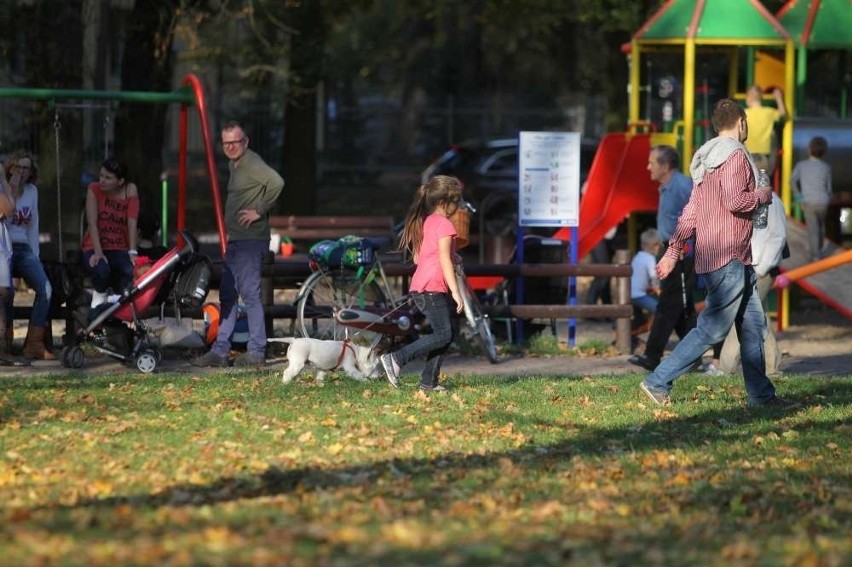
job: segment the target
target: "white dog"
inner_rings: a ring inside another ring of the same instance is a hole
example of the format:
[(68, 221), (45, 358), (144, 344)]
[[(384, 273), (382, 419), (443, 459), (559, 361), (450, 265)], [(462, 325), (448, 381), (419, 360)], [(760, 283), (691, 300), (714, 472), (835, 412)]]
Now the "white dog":
[(316, 380), (322, 382), (327, 371), (342, 369), (347, 376), (359, 381), (364, 381), (371, 377), (375, 377), (378, 366), (378, 356), (373, 349), (355, 344), (349, 341), (319, 340), (320, 339), (288, 337), (289, 338), (268, 338), (269, 342), (290, 343), (287, 351), (288, 367), (283, 371), (282, 382), (287, 385), (296, 377), (309, 361), (317, 370)]

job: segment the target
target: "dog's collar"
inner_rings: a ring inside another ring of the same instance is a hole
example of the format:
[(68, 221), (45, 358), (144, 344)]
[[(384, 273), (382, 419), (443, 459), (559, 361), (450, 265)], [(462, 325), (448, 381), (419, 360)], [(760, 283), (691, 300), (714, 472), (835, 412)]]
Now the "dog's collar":
[(342, 348), (339, 356), (337, 361), (335, 365), (331, 370), (336, 370), (340, 366), (344, 359), (347, 348), (352, 352), (353, 356), (357, 357), (353, 347), (350, 343), (350, 339), (348, 337), (342, 341)]

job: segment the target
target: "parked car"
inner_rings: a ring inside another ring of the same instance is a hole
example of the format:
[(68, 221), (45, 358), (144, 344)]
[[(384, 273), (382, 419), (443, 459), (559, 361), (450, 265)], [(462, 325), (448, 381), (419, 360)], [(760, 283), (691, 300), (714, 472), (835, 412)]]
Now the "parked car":
[[(468, 142), (454, 145), (425, 169), (421, 175), (421, 183), (425, 183), (435, 175), (450, 175), (458, 177), (464, 184), (464, 197), (479, 211), (472, 220), (472, 225), (478, 225), (481, 219), (488, 234), (499, 236), (507, 236), (513, 233), (518, 221), (518, 138)], [(583, 139), (581, 146), (581, 183), (585, 181), (597, 147), (597, 141)]]

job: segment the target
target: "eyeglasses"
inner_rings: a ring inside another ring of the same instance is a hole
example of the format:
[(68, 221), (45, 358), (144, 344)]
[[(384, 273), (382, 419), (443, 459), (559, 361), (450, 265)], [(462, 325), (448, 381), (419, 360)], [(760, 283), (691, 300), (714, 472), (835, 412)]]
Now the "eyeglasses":
[(246, 138), (242, 138), (237, 140), (231, 141), (222, 141), (222, 146), (227, 148), (230, 147), (234, 147), (238, 146), (242, 144), (246, 141)]

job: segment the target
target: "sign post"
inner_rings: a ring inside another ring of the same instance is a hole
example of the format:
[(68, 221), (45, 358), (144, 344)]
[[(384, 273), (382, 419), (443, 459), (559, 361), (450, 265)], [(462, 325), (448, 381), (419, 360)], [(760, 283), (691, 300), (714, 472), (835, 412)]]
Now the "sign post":
[[(580, 157), (581, 137), (580, 133), (521, 131), (519, 135), (519, 165), (518, 224), (516, 248), (516, 263), (521, 264), (524, 260), (524, 239), (523, 228), (528, 227), (571, 227), (570, 261), (575, 265), (577, 261), (577, 245), (579, 218), (580, 176)], [(570, 276), (569, 282), (568, 305), (576, 305), (576, 277)], [(516, 289), (516, 301), (523, 304), (524, 292), (523, 277), (519, 279)], [(569, 318), (569, 345), (574, 347), (575, 319)], [(516, 328), (518, 337), (523, 341), (522, 328), (519, 321)]]

